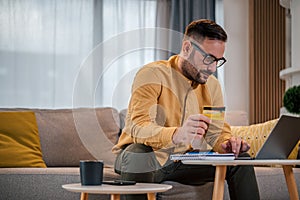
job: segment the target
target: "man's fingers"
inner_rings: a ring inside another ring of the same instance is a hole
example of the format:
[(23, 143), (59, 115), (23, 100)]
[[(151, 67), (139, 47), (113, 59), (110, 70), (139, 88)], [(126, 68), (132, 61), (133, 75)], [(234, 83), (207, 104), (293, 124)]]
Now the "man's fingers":
[(222, 143), (221, 146), (225, 152), (230, 153), (232, 152), (233, 153), (236, 155), (237, 155), (242, 152), (246, 152), (250, 149), (250, 145), (246, 142), (240, 138), (238, 137), (231, 137), (226, 143)]
[(211, 119), (208, 117), (202, 114), (197, 114), (189, 116), (189, 120), (190, 119), (194, 121), (202, 121), (208, 124), (212, 123), (211, 122)]
[(246, 152), (250, 149), (250, 145), (246, 142), (243, 140), (242, 139), (242, 143), (240, 152)]
[(193, 134), (197, 134), (204, 135), (206, 132), (208, 128), (208, 124), (206, 122), (202, 121), (197, 121), (192, 119), (188, 119), (187, 123), (186, 121), (186, 126), (188, 130), (188, 133)]
[(240, 137), (233, 137), (232, 140), (233, 141), (232, 148), (232, 152), (237, 155), (240, 153), (241, 145), (242, 140), (241, 139)]
[[(227, 143), (228, 143), (231, 145), (229, 145), (227, 144), (227, 149), (226, 149), (227, 151), (225, 152), (232, 152), (236, 155), (238, 155), (240, 152), (241, 147), (242, 149), (242, 142), (241, 138), (237, 137), (231, 137)], [(230, 146), (230, 149), (228, 149), (228, 145), (229, 147)]]
[(229, 140), (231, 144), (231, 151), (234, 153), (236, 153), (236, 150), (237, 142), (235, 137), (231, 137), (233, 138), (229, 138), (231, 139)]
[(209, 118), (201, 114), (196, 114), (194, 115), (190, 115), (186, 121), (184, 122), (182, 126), (177, 129), (173, 135), (173, 137), (172, 139), (174, 144), (184, 143), (185, 144), (191, 142), (195, 136), (195, 135), (204, 136), (208, 128), (210, 122), (211, 122)]
[(198, 129), (202, 129), (207, 130), (208, 128), (208, 124), (202, 121), (191, 121), (186, 124), (191, 128)]
[(228, 153), (232, 152), (231, 144), (230, 141), (226, 141), (228, 142), (221, 144), (223, 149), (224, 149), (224, 151)]
[(205, 129), (201, 127), (197, 128), (191, 128), (195, 131), (192, 131), (193, 134), (204, 135), (206, 133), (206, 129)]

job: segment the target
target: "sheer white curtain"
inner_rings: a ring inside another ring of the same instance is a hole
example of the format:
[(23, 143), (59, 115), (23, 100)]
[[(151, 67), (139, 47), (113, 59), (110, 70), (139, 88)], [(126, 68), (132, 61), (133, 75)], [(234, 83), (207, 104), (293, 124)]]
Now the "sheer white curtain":
[(81, 61), (93, 47), (93, 1), (41, 1), (33, 0), (19, 1), (1, 0), (0, 5), (0, 107), (67, 107), (71, 106), (72, 98), (72, 91), (74, 79)]
[[(105, 0), (101, 1), (91, 0), (77, 0), (69, 1), (51, 0), (47, 1), (31, 0), (0, 0), (0, 107), (29, 107), (50, 108), (73, 107), (73, 100), (74, 86), (82, 66), (100, 40), (104, 43), (127, 31), (147, 27), (155, 26), (156, 1), (146, 0), (142, 1), (138, 0)], [(126, 107), (129, 97), (132, 78), (135, 70), (153, 59), (153, 54), (151, 50), (139, 48), (113, 59), (108, 66), (94, 65), (91, 70), (84, 74), (85, 79), (80, 86), (85, 91), (90, 91), (95, 94), (93, 105), (82, 104), (85, 106), (115, 106), (121, 109)], [(114, 48), (103, 50), (103, 58), (109, 57), (109, 54), (122, 47), (122, 42)], [(101, 70), (101, 77), (95, 77), (94, 71)], [(81, 96), (86, 95), (83, 91)], [(144, 42), (140, 40), (134, 42)]]
[[(145, 30), (146, 28), (155, 27), (156, 15), (156, 1), (152, 0), (121, 0), (105, 0), (103, 3), (103, 14), (104, 18), (103, 23), (103, 41), (102, 45), (104, 58), (110, 57), (112, 59), (103, 63), (101, 76), (98, 77), (98, 84), (96, 90), (95, 105), (99, 104), (103, 106), (109, 106), (111, 105), (119, 109), (123, 109), (127, 107), (130, 96), (132, 81), (137, 70), (143, 65), (154, 60), (154, 49), (146, 48), (146, 44), (151, 40), (154, 44), (154, 39), (153, 35), (148, 35)], [(107, 44), (111, 41), (111, 45)]]
[[(216, 0), (215, 3), (216, 4), (215, 11), (215, 21), (220, 25), (223, 27), (224, 27), (224, 11), (223, 0)], [(225, 89), (224, 74), (224, 67), (226, 67), (226, 62), (223, 66), (217, 69), (218, 77), (218, 79), (221, 85), (223, 94), (224, 101), (224, 105), (227, 105), (227, 98)], [(226, 51), (225, 53), (225, 58), (226, 56)]]

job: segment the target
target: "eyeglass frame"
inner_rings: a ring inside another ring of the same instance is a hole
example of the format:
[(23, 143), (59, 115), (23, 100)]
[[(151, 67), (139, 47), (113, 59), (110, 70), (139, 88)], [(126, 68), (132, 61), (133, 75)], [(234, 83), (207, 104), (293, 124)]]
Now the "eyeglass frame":
[[(194, 42), (190, 41), (192, 45), (195, 49), (201, 53), (204, 58), (203, 59), (203, 64), (208, 65), (209, 65), (215, 62), (217, 63), (216, 66), (218, 68), (225, 64), (227, 60), (224, 57), (220, 58), (216, 58), (214, 55), (210, 54), (207, 53), (196, 44)], [(208, 63), (209, 62), (205, 62), (205, 59), (207, 59), (207, 57), (212, 57), (213, 59), (213, 61)], [(218, 61), (219, 61), (221, 60), (224, 62), (222, 63), (218, 66)]]

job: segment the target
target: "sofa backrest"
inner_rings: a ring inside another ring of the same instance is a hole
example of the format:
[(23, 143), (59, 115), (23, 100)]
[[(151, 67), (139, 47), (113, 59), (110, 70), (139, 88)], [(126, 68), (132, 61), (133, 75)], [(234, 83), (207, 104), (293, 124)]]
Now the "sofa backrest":
[(82, 109), (34, 109), (38, 125), (42, 151), (44, 161), (48, 167), (71, 166), (79, 166), (79, 161), (92, 159), (103, 160), (105, 165), (112, 166), (115, 159), (114, 153), (112, 155), (111, 149), (116, 142), (120, 131), (120, 120), (118, 111), (115, 108), (100, 108), (90, 109), (86, 108)]
[(91, 108), (69, 109), (39, 109), (17, 108), (0, 108), (0, 112), (12, 112), (33, 111), (35, 114), (43, 157), (43, 159), (48, 167), (68, 167), (79, 166), (80, 160), (87, 160), (92, 159), (103, 160), (106, 166), (112, 166), (116, 157), (111, 150), (113, 146), (117, 141), (120, 130), (120, 119), (118, 111), (116, 109), (108, 107), (104, 107), (102, 108)]
[[(69, 109), (27, 109), (19, 108), (7, 109), (1, 108), (0, 111), (26, 111), (30, 110), (35, 112), (38, 127), (41, 146), (44, 161), (48, 167), (66, 167), (79, 166), (79, 161), (92, 159), (103, 160), (105, 165), (112, 166), (116, 156), (110, 151), (117, 141), (120, 131), (124, 126), (126, 114), (126, 109), (120, 111), (120, 114), (116, 109), (109, 107), (103, 107), (101, 108), (91, 108)], [(241, 121), (241, 116), (237, 117), (237, 113), (233, 113), (233, 117), (228, 118), (232, 123), (237, 118)], [(242, 122), (244, 124), (246, 120), (244, 115)], [(233, 125), (244, 125), (239, 122)]]

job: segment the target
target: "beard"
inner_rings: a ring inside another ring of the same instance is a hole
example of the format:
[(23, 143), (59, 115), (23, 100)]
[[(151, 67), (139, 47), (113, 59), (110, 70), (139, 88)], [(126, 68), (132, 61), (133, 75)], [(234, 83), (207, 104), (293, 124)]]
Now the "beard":
[(182, 64), (182, 71), (183, 75), (189, 79), (190, 80), (199, 84), (204, 84), (206, 83), (208, 78), (212, 73), (211, 71), (198, 69), (197, 68), (194, 64), (187, 60), (184, 60)]

